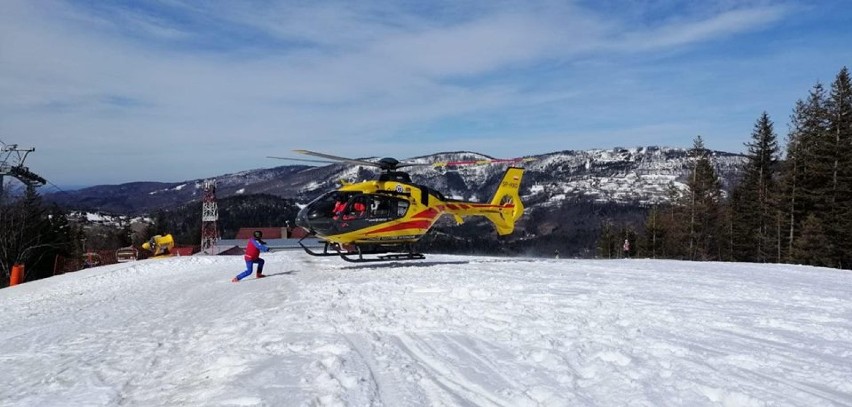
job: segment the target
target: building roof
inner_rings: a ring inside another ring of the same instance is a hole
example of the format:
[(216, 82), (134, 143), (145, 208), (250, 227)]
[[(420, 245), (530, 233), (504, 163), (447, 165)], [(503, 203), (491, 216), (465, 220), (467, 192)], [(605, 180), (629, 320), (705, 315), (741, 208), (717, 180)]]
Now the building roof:
[[(313, 248), (321, 248), (323, 245), (319, 239), (315, 238), (306, 238), (304, 239), (263, 239), (271, 251), (275, 251), (301, 249), (299, 244), (300, 240), (305, 246)], [(244, 248), (246, 244), (246, 239), (221, 239), (216, 242), (214, 254), (244, 254)]]
[(299, 238), (309, 235), (308, 231), (301, 227), (285, 227), (244, 227), (239, 229), (234, 239), (248, 239), (252, 237), (254, 231), (258, 230), (262, 232), (264, 240), (284, 238)]
[(170, 251), (173, 255), (178, 256), (191, 256), (195, 250), (195, 248), (191, 246), (183, 246), (181, 247), (173, 247)]
[(244, 227), (240, 228), (236, 235), (235, 239), (248, 239), (252, 237), (254, 231), (261, 231), (263, 235), (263, 240), (274, 239), (278, 239), (282, 238), (282, 227)]

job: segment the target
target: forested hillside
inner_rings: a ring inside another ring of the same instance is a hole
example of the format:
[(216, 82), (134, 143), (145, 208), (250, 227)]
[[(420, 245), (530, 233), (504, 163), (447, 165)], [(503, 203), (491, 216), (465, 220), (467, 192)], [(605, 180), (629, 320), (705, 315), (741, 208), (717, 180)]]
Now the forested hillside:
[[(299, 209), (292, 200), (265, 194), (239, 195), (222, 199), (218, 201), (219, 215), (218, 225), (222, 238), (233, 239), (240, 227), (272, 227), (285, 226), (288, 221), (292, 224)], [(180, 244), (195, 245), (200, 243), (201, 219), (201, 202), (196, 202), (168, 211), (161, 210), (153, 213), (153, 227), (157, 233), (171, 233)]]
[[(852, 85), (848, 69), (843, 67), (827, 92), (821, 83), (815, 84), (806, 98), (797, 101), (791, 117), (783, 161), (775, 126), (767, 113), (759, 115), (747, 144), (748, 150), (741, 177), (728, 200), (724, 197), (718, 175), (709, 164), (708, 152), (699, 136), (691, 152), (694, 164), (685, 190), (674, 191), (674, 198), (667, 204), (652, 207), (646, 220), (640, 247), (641, 256), (687, 259), (762, 262), (787, 262), (852, 269), (852, 241), (849, 237), (852, 230)], [(620, 236), (599, 242), (601, 246), (610, 247), (620, 241)]]

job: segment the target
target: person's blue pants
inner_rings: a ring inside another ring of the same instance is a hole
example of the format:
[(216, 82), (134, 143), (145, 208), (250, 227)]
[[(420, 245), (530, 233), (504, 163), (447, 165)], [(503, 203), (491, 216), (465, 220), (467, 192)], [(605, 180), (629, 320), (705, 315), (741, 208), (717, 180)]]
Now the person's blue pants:
[(261, 258), (253, 260), (245, 260), (246, 264), (246, 270), (236, 276), (237, 280), (240, 280), (248, 276), (252, 273), (253, 266), (254, 262), (258, 264), (257, 273), (261, 275), (265, 261)]

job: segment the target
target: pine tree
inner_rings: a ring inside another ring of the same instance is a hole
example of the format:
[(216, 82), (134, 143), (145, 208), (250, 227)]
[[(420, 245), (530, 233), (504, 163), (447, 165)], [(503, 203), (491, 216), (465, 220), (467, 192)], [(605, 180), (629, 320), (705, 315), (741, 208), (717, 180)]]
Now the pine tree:
[(832, 266), (843, 268), (852, 268), (852, 239), (848, 239), (852, 231), (852, 86), (848, 70), (845, 66), (838, 74), (832, 85), (829, 98), (826, 104), (828, 120), (826, 144), (828, 148), (831, 167), (827, 214), (824, 214), (826, 233), (830, 241)]
[(611, 221), (607, 220), (602, 223), (602, 224), (597, 246), (598, 256), (601, 258), (614, 258), (618, 257), (618, 251), (617, 247), (618, 235), (614, 226)]
[(658, 257), (664, 257), (662, 246), (665, 239), (665, 231), (662, 223), (660, 219), (661, 215), (660, 211), (657, 205), (653, 205), (649, 211), (644, 224), (644, 232), (640, 244), (640, 250), (642, 255), (654, 259)]
[(0, 207), (0, 276), (0, 286), (7, 284), (10, 270), (13, 264), (24, 264), (26, 272), (26, 281), (51, 276), (55, 256), (64, 252), (67, 246), (72, 243), (68, 236), (69, 228), (63, 213), (56, 206), (49, 212), (34, 187), (28, 187), (23, 196), (14, 201), (4, 200)]
[(669, 204), (665, 205), (659, 212), (659, 217), (655, 220), (660, 230), (660, 237), (662, 241), (658, 243), (660, 251), (657, 256), (662, 258), (683, 259), (689, 258), (689, 232), (690, 228), (689, 215), (685, 201), (685, 194), (671, 182), (668, 189)]
[(732, 194), (732, 239), (734, 243), (734, 256), (735, 260), (765, 262), (776, 258), (775, 251), (776, 242), (775, 185), (775, 175), (777, 170), (779, 149), (771, 120), (765, 111), (755, 124), (751, 142), (745, 144), (748, 148), (743, 178)]
[(785, 214), (785, 249), (789, 254), (801, 232), (801, 225), (808, 214), (815, 213), (819, 205), (818, 201), (824, 180), (817, 170), (818, 165), (817, 147), (827, 130), (827, 112), (825, 106), (825, 92), (821, 84), (817, 82), (810, 92), (807, 101), (798, 100), (791, 119), (787, 147), (786, 162), (782, 168), (781, 183), (782, 198), (779, 205)]
[(790, 253), (791, 262), (798, 264), (802, 264), (818, 266), (830, 266), (830, 256), (829, 241), (825, 233), (822, 221), (814, 214), (809, 214), (803, 223), (801, 235), (795, 242)]
[(688, 258), (692, 260), (709, 260), (718, 259), (720, 251), (721, 191), (721, 184), (709, 159), (709, 152), (705, 147), (702, 139), (699, 135), (694, 141), (693, 147), (690, 151), (690, 155), (693, 161), (693, 167), (687, 183), (687, 191), (682, 201), (689, 216), (688, 222), (689, 232)]

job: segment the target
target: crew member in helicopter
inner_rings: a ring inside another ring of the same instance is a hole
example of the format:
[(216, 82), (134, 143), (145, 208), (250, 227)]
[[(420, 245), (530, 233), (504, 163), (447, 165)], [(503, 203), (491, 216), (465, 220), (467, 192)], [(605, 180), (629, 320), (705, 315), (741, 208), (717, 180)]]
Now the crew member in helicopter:
[(238, 282), (252, 273), (254, 263), (258, 264), (256, 275), (256, 278), (263, 278), (267, 276), (262, 273), (265, 261), (260, 256), (260, 252), (268, 252), (269, 248), (262, 239), (262, 232), (258, 230), (253, 232), (253, 237), (249, 239), (245, 251), (244, 259), (246, 264), (246, 270), (241, 273), (232, 279), (234, 283)]
[(366, 205), (361, 201), (357, 201), (353, 203), (352, 208), (348, 213), (343, 216), (343, 220), (351, 220), (356, 219), (362, 217), (365, 213), (366, 209)]
[(333, 210), (333, 219), (338, 219), (338, 218), (342, 213), (345, 208), (346, 202), (345, 200), (339, 199), (335, 204)]

